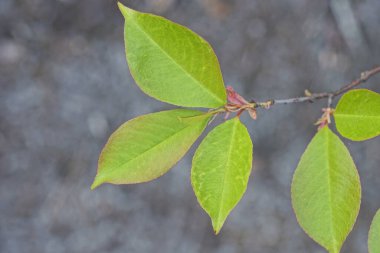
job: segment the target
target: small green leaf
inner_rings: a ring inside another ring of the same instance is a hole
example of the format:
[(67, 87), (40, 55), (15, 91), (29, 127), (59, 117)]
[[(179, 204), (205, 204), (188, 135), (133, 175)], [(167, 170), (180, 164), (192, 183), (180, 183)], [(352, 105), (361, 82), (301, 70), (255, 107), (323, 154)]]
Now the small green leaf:
[(371, 227), (369, 233), (368, 245), (369, 249), (369, 253), (380, 253), (380, 210), (378, 210), (372, 222)]
[(217, 58), (210, 45), (202, 38), (190, 30), (182, 26), (161, 17), (150, 14), (142, 13), (128, 8), (119, 3), (119, 7), (125, 19), (125, 27), (124, 32), (127, 61), (132, 75), (139, 86), (145, 93), (159, 100), (180, 106), (214, 108), (222, 106), (226, 103), (226, 93), (220, 68)]
[(357, 217), (360, 208), (361, 190), (360, 181), (358, 173), (354, 163), (347, 149), (340, 139), (326, 126), (317, 133), (308, 146), (302, 156), (294, 175), (292, 185), (292, 204), (298, 221), (300, 225), (310, 237), (325, 248), (331, 253), (336, 253), (340, 252), (341, 247), (347, 236), (352, 229)]
[(181, 159), (205, 128), (210, 117), (200, 117), (198, 121), (193, 121), (189, 123), (181, 122), (180, 117), (189, 117), (203, 114), (199, 111), (181, 109), (177, 109), (144, 115), (131, 120), (125, 123), (121, 126), (112, 134), (100, 155), (98, 166), (98, 172), (94, 182), (91, 188), (93, 189), (105, 182), (115, 184), (127, 184), (144, 182), (152, 180), (166, 173), (177, 161)]
[(366, 89), (358, 89), (350, 91), (343, 95), (338, 104), (334, 116), (337, 129), (342, 136), (355, 141), (360, 141), (369, 139), (378, 136), (380, 133), (380, 94)]
[(210, 132), (202, 142), (196, 152), (193, 159), (191, 174), (192, 185), (197, 198), (200, 204), (211, 218), (213, 227), (216, 234), (219, 232), (231, 210), (236, 206), (246, 190), (252, 164), (252, 143), (248, 131), (237, 117), (218, 126)]

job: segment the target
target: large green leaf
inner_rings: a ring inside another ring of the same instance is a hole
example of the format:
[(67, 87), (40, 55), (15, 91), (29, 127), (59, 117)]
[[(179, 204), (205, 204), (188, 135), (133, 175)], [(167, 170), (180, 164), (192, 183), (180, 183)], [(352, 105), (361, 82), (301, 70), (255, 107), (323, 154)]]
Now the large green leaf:
[(326, 126), (317, 133), (308, 146), (302, 156), (294, 175), (292, 185), (292, 203), (298, 222), (308, 235), (325, 248), (331, 253), (336, 253), (340, 252), (341, 247), (347, 236), (352, 229), (357, 217), (360, 208), (361, 190), (360, 182), (358, 173), (354, 163), (347, 149), (340, 139)]
[(177, 161), (181, 159), (202, 132), (207, 124), (209, 117), (199, 117), (198, 121), (182, 122), (181, 117), (190, 117), (199, 115), (203, 112), (183, 109), (177, 109), (144, 115), (136, 118), (125, 123), (116, 130), (111, 136), (101, 153), (98, 165), (98, 172), (94, 182), (91, 188), (93, 189), (103, 183), (124, 184), (138, 183), (152, 180), (166, 173)]
[(355, 141), (360, 141), (372, 138), (378, 136), (380, 133), (380, 94), (366, 89), (358, 89), (350, 91), (343, 95), (338, 104), (334, 116), (337, 129), (342, 136)]
[(378, 210), (372, 222), (371, 227), (369, 232), (369, 236), (368, 243), (369, 253), (380, 253), (380, 210)]
[(124, 32), (127, 61), (131, 72), (136, 82), (143, 91), (149, 95), (159, 100), (181, 106), (214, 108), (222, 106), (226, 103), (226, 93), (220, 68), (217, 58), (210, 45), (202, 38), (190, 30), (180, 25), (158, 16), (139, 12), (128, 8), (119, 3), (119, 7), (125, 19), (125, 28)]
[(210, 216), (215, 233), (219, 232), (228, 215), (237, 204), (246, 190), (252, 164), (252, 143), (248, 131), (237, 117), (218, 126), (210, 132), (202, 142), (196, 152), (193, 159), (191, 174), (192, 185), (197, 198), (200, 204)]

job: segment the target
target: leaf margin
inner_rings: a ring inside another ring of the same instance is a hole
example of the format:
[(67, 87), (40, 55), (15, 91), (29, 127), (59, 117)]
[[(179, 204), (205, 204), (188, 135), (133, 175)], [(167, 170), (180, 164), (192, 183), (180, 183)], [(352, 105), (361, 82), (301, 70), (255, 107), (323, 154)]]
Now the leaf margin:
[[(231, 213), (237, 206), (244, 196), (248, 187), (248, 182), (252, 172), (253, 168), (253, 145), (252, 140), (246, 127), (240, 120), (238, 116), (234, 118), (224, 122), (213, 129), (209, 132), (207, 136), (203, 139), (201, 144), (198, 147), (193, 157), (192, 163), (191, 174), (191, 185), (196, 197), (197, 201), (200, 206), (207, 214), (211, 220), (213, 228), (215, 235), (218, 235), (228, 217)], [(247, 181), (245, 186), (241, 194), (235, 204), (231, 207), (226, 216), (220, 224), (220, 217), (218, 216), (219, 224), (215, 224), (215, 222), (212, 216), (211, 211), (206, 209), (206, 208), (202, 202), (195, 189), (196, 189), (194, 179), (194, 172), (193, 168), (194, 160), (197, 159), (197, 156), (200, 151), (201, 146), (210, 134), (214, 131), (219, 127), (223, 127), (223, 124), (235, 121), (239, 126), (244, 128), (245, 133), (250, 144), (248, 151), (250, 154), (248, 161), (250, 165), (248, 170), (249, 172), (247, 176)]]
[[(362, 192), (361, 182), (359, 174), (355, 163), (348, 149), (341, 139), (326, 125), (322, 128), (318, 130), (318, 132), (314, 135), (312, 139), (308, 144), (300, 159), (294, 172), (291, 184), (291, 202), (292, 208), (296, 218), (298, 224), (301, 228), (304, 233), (316, 243), (321, 246), (326, 250), (331, 253), (339, 253), (343, 245), (352, 231), (354, 227), (358, 217), (361, 206)], [(319, 132), (326, 130), (330, 133), (343, 145), (348, 153), (353, 164), (355, 169), (355, 177), (358, 183), (357, 193), (359, 196), (355, 218), (343, 241), (340, 244), (338, 248), (332, 249), (332, 251), (327, 247), (318, 242), (314, 235), (312, 236), (310, 232), (305, 229), (300, 221), (299, 215), (297, 214), (296, 209), (294, 205), (294, 189), (293, 187), (296, 175), (297, 170), (304, 156), (312, 142)]]
[[(136, 117), (125, 122), (118, 127), (109, 137), (106, 143), (103, 147), (99, 156), (97, 172), (94, 180), (90, 188), (92, 191), (96, 188), (105, 183), (120, 185), (121, 184), (133, 184), (149, 182), (158, 178), (170, 171), (175, 165), (175, 164), (179, 162), (188, 151), (195, 142), (201, 135), (205, 129), (212, 115), (208, 115), (204, 117), (199, 117), (199, 122), (202, 122), (203, 126), (198, 135), (183, 154), (175, 161), (170, 165), (164, 173), (155, 177), (151, 179), (138, 181), (134, 182), (122, 183), (109, 182), (109, 179), (107, 179), (107, 176), (103, 176), (100, 174), (101, 168), (104, 157), (108, 155), (107, 150), (111, 147), (114, 140), (118, 138), (118, 134), (127, 126), (134, 123), (139, 120), (148, 118), (148, 117), (156, 115), (160, 113), (166, 113), (178, 111), (196, 112), (198, 117), (199, 116), (206, 114), (201, 111), (189, 109), (171, 109), (173, 110), (168, 110), (151, 113), (146, 114)], [(190, 125), (188, 124), (181, 122), (180, 118), (177, 117), (179, 123), (186, 124), (188, 128), (195, 124), (193, 120)]]
[(347, 92), (343, 94), (344, 95), (340, 98), (333, 114), (335, 121), (335, 125), (337, 130), (341, 136), (350, 140), (355, 141), (364, 141), (369, 140), (375, 138), (380, 135), (380, 129), (377, 133), (365, 136), (359, 136), (361, 137), (355, 136), (356, 134), (347, 134), (346, 129), (344, 126), (345, 124), (340, 120), (342, 119), (338, 118), (344, 115), (347, 115), (342, 113), (339, 117), (340, 113), (340, 108), (344, 102), (345, 103), (349, 96), (352, 96), (354, 93), (365, 92), (372, 95), (378, 95), (380, 98), (380, 94), (372, 90), (368, 89), (361, 88), (359, 89), (354, 89)]
[[(155, 95), (151, 94), (141, 85), (139, 83), (137, 76), (135, 72), (131, 67), (127, 58), (128, 66), (129, 70), (132, 76), (140, 90), (145, 94), (159, 101), (174, 105), (183, 107), (196, 108), (209, 108), (211, 109), (218, 108), (225, 105), (227, 102), (227, 94), (225, 88), (223, 76), (221, 70), (219, 61), (217, 56), (213, 48), (207, 40), (206, 40), (200, 35), (185, 26), (172, 21), (161, 16), (150, 13), (142, 12), (132, 9), (124, 5), (120, 2), (118, 2), (118, 7), (124, 18), (126, 23), (127, 18), (137, 14), (148, 15), (146, 16), (152, 17), (159, 18), (177, 26), (188, 31), (193, 35), (199, 38), (209, 49), (215, 59), (215, 63), (217, 64), (218, 71), (218, 75), (220, 75), (221, 80), (221, 84), (223, 88), (218, 92), (222, 92), (221, 97), (219, 97), (207, 88), (200, 86), (213, 96), (219, 102), (211, 105), (211, 99), (209, 104), (204, 103), (195, 105), (191, 104), (181, 103), (170, 101), (160, 98)], [(126, 27), (124, 24), (124, 44), (127, 45), (125, 31)], [(125, 52), (128, 59), (128, 51), (125, 45)]]

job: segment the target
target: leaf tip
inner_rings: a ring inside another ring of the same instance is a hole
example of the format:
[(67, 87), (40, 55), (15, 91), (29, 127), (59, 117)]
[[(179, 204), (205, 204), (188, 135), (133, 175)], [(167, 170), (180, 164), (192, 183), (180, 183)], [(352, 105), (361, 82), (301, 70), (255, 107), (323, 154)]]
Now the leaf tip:
[(123, 13), (124, 9), (125, 8), (126, 8), (121, 2), (117, 2), (118, 7), (121, 12)]
[(212, 220), (212, 223), (214, 234), (217, 235), (219, 234), (223, 225), (223, 223), (214, 222), (214, 220)]
[(217, 228), (219, 227), (214, 227), (213, 231), (214, 229), (214, 234), (217, 235), (220, 233), (221, 227)]
[(127, 7), (120, 2), (117, 2), (118, 7), (124, 17), (126, 17), (130, 15), (131, 13), (132, 15), (133, 10)]
[(100, 177), (97, 175), (94, 180), (94, 181), (91, 186), (90, 189), (93, 190), (98, 187), (102, 184), (104, 183), (104, 179), (101, 177)]

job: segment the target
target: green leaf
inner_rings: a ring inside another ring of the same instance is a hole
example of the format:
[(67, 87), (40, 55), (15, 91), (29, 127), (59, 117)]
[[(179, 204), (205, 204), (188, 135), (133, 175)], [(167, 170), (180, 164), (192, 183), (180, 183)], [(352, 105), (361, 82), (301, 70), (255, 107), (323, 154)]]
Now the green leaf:
[(302, 156), (294, 175), (291, 189), (292, 195), (292, 204), (298, 221), (300, 225), (309, 236), (325, 248), (331, 253), (336, 253), (340, 252), (341, 246), (352, 229), (357, 217), (360, 208), (361, 192), (360, 180), (357, 170), (348, 150), (339, 138), (326, 126), (317, 133), (308, 146)]
[(193, 159), (191, 174), (192, 185), (197, 198), (200, 204), (211, 218), (213, 227), (216, 234), (219, 232), (231, 210), (236, 206), (246, 190), (252, 164), (252, 143), (248, 131), (237, 117), (218, 126), (210, 132), (202, 142), (196, 152)]
[(169, 170), (176, 162), (180, 160), (203, 131), (207, 124), (209, 117), (200, 117), (198, 121), (182, 122), (180, 118), (200, 115), (203, 112), (183, 109), (177, 109), (144, 115), (131, 120), (125, 123), (116, 130), (111, 136), (101, 153), (98, 165), (98, 172), (94, 182), (91, 187), (93, 189), (105, 182), (115, 184), (124, 184), (139, 183), (149, 181), (161, 176)]
[(369, 139), (378, 136), (380, 133), (380, 94), (366, 89), (358, 89), (350, 91), (343, 95), (338, 104), (334, 116), (337, 129), (342, 136), (355, 141), (360, 141)]
[(214, 108), (222, 106), (226, 103), (226, 93), (220, 68), (217, 58), (210, 45), (203, 39), (195, 33), (188, 29), (180, 25), (161, 17), (150, 14), (142, 13), (128, 8), (119, 3), (119, 7), (125, 19), (125, 25), (124, 34), (127, 60), (131, 73), (139, 87), (147, 94), (159, 100), (179, 106)]
[(369, 253), (380, 253), (380, 210), (378, 210), (372, 222), (371, 227), (369, 233), (368, 245), (369, 249)]

